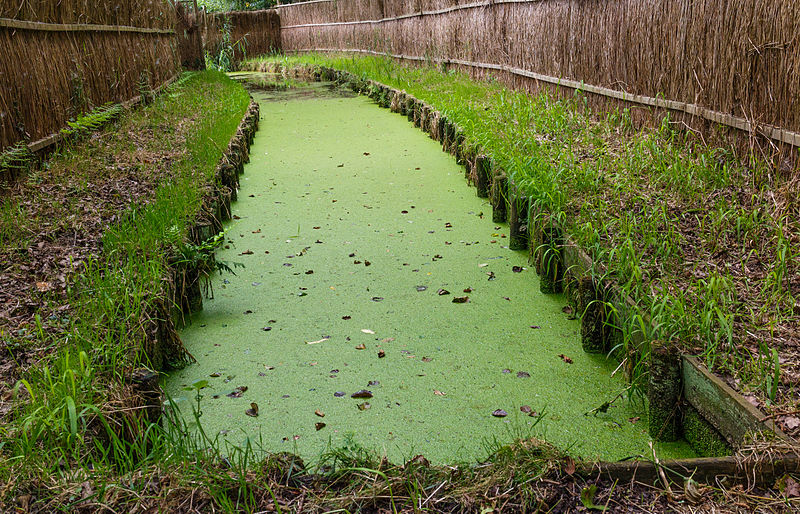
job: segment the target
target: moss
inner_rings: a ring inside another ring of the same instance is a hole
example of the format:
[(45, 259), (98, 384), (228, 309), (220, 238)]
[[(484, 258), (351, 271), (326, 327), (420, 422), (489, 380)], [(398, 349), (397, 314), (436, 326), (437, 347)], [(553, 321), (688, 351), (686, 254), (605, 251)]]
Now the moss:
[(708, 457), (718, 457), (730, 455), (734, 452), (722, 435), (707, 421), (703, 418), (695, 408), (689, 405), (686, 408), (683, 415), (683, 435), (686, 440), (698, 455)]

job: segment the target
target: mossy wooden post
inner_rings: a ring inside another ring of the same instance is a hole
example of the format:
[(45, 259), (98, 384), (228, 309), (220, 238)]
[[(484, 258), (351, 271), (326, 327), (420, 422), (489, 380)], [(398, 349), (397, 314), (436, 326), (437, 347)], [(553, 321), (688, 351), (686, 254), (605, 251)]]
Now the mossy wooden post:
[(421, 123), (422, 113), (422, 105), (420, 100), (416, 100), (414, 104), (414, 108), (413, 123), (415, 127), (420, 127)]
[(496, 169), (493, 173), (493, 179), (491, 185), (491, 202), (493, 210), (492, 213), (492, 219), (494, 223), (502, 223), (506, 221), (507, 215), (507, 205), (506, 201), (507, 195), (507, 178), (503, 169)]
[(430, 132), (431, 108), (427, 104), (423, 104), (421, 115), (421, 120), (420, 127), (422, 131), (426, 132)]
[(581, 319), (581, 337), (583, 350), (588, 353), (604, 353), (608, 350), (604, 334), (604, 305), (598, 296), (594, 280), (590, 277), (584, 277), (579, 280), (578, 287), (578, 297), (577, 314)]
[(681, 362), (679, 353), (676, 346), (667, 342), (655, 341), (650, 344), (650, 375), (648, 387), (649, 415), (649, 434), (654, 440), (668, 442), (677, 440), (680, 434), (679, 415), (679, 405), (681, 390)]
[(410, 95), (406, 95), (406, 114), (408, 121), (414, 122), (414, 118), (416, 99)]
[(488, 198), (489, 196), (491, 165), (491, 159), (487, 156), (482, 154), (475, 157), (476, 185), (476, 193), (479, 198)]
[(512, 250), (523, 250), (528, 249), (528, 242), (529, 244), (527, 219), (528, 213), (528, 199), (519, 191), (514, 183), (509, 180), (508, 189), (508, 200), (509, 205), (508, 209), (509, 237), (509, 248)]
[(439, 142), (441, 143), (443, 151), (447, 151), (448, 145), (449, 145), (450, 123), (449, 119), (445, 116), (441, 116), (440, 121), (440, 135)]
[(157, 423), (161, 415), (162, 396), (159, 384), (159, 373), (145, 368), (137, 368), (131, 372), (130, 381), (135, 394), (143, 400), (143, 411), (146, 420), (151, 423)]
[(459, 127), (459, 129), (456, 135), (455, 147), (453, 152), (456, 159), (457, 164), (461, 165), (465, 165), (467, 161), (471, 156), (471, 149), (467, 149), (465, 143), (466, 137), (463, 131)]
[(537, 271), (540, 276), (540, 291), (545, 294), (556, 294), (563, 292), (563, 283), (564, 269), (561, 248), (563, 245), (563, 239), (560, 230), (556, 227), (543, 227), (539, 232), (536, 251), (537, 257)]

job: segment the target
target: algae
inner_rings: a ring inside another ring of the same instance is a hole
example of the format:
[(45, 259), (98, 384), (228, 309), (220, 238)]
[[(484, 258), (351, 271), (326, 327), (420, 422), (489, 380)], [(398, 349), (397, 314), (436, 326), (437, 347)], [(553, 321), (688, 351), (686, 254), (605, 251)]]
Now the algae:
[[(509, 226), (491, 221), (491, 206), (466, 184), (463, 168), (403, 118), (378, 108), (369, 99), (302, 94), (287, 92), (253, 93), (261, 103), (262, 123), (251, 150), (238, 200), (233, 207), (234, 221), (227, 225), (227, 244), (217, 258), (247, 266), (213, 280), (214, 296), (181, 335), (198, 362), (170, 375), (165, 388), (173, 398), (192, 397), (183, 389), (196, 380), (209, 380), (201, 401), (203, 429), (212, 437), (218, 435), (235, 444), (257, 439), (267, 451), (293, 451), (310, 460), (329, 448), (357, 444), (399, 461), (420, 453), (440, 464), (474, 460), (518, 437), (539, 436), (577, 456), (612, 460), (649, 454), (645, 407), (624, 397), (598, 416), (585, 415), (626, 388), (623, 378), (611, 376), (616, 362), (581, 351), (578, 322), (567, 319), (562, 295), (543, 296), (526, 252), (509, 251)], [(661, 458), (693, 456), (685, 442), (655, 445)], [(366, 388), (373, 397), (359, 400), (350, 395)], [(258, 416), (246, 415), (252, 401), (258, 404)], [(454, 297), (468, 297), (467, 303), (453, 303)], [(492, 416), (495, 410), (505, 410), (507, 417)], [(520, 411), (527, 405), (538, 417)]]

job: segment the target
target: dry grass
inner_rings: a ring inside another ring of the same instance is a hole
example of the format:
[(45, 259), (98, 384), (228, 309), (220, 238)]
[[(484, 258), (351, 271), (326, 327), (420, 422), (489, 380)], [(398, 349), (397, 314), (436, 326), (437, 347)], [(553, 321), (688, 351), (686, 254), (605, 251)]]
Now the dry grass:
[(110, 1), (104, 0), (4, 0), (0, 5), (0, 17), (49, 23), (122, 25), (149, 28), (173, 28), (175, 22), (171, 3), (163, 0)]
[[(757, 122), (798, 132), (800, 125), (800, 4), (789, 0), (732, 0), (722, 3), (706, 0), (689, 3), (660, 0), (653, 2), (630, 0), (609, 3), (596, 0), (549, 1), (501, 3), (438, 14), (367, 24), (283, 28), (283, 49), (356, 48), (410, 55), (500, 64), (633, 93), (690, 103)], [(384, 0), (382, 9), (376, 8), (374, 0), (354, 0), (350, 2), (325, 2), (289, 5), (280, 8), (282, 25), (369, 20), (395, 16), (471, 3), (461, 0), (418, 0), (411, 2)], [(500, 76), (517, 86), (536, 87), (533, 80)], [(687, 116), (682, 120), (696, 129), (704, 129), (704, 123)], [(350, 5), (346, 13), (339, 5)]]

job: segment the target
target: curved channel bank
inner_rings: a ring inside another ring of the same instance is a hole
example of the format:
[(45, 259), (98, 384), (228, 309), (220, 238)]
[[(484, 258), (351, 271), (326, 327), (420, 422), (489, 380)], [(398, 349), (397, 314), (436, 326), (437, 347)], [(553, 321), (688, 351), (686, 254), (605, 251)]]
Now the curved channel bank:
[[(463, 182), (463, 170), (434, 143), (397, 116), (376, 108), (368, 98), (313, 94), (317, 85), (282, 94), (256, 94), (264, 121), (253, 145), (227, 235), (228, 245), (216, 258), (246, 267), (214, 280), (214, 295), (181, 336), (199, 362), (173, 374), (166, 387), (172, 397), (190, 397), (183, 389), (196, 380), (209, 380), (201, 401), (203, 427), (209, 436), (219, 435), (238, 445), (248, 436), (270, 451), (294, 451), (312, 459), (327, 448), (360, 445), (399, 460), (421, 453), (437, 463), (473, 460), (517, 437), (538, 436), (582, 457), (612, 460), (650, 453), (644, 409), (620, 399), (606, 412), (586, 415), (626, 388), (623, 377), (611, 377), (615, 363), (581, 351), (578, 323), (567, 318), (562, 297), (541, 295), (535, 272), (527, 264), (527, 253), (508, 250), (509, 226), (491, 222), (491, 206)], [(660, 458), (691, 456), (686, 444), (658, 445)], [(365, 388), (372, 398), (350, 398)]]

